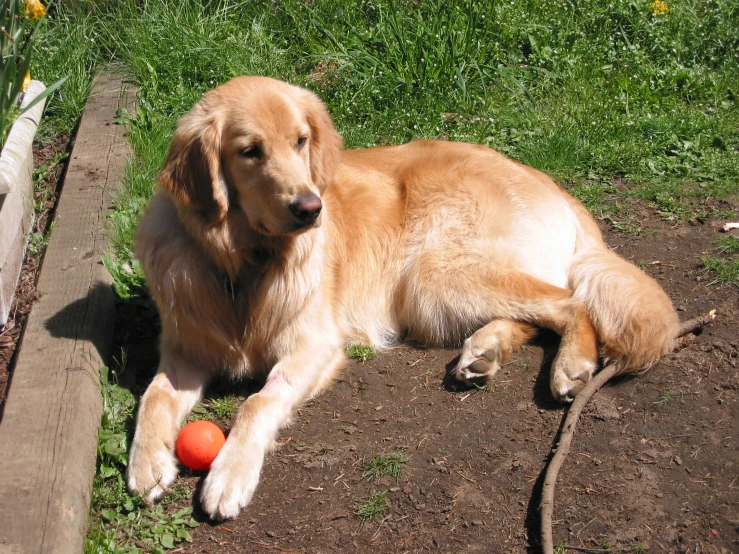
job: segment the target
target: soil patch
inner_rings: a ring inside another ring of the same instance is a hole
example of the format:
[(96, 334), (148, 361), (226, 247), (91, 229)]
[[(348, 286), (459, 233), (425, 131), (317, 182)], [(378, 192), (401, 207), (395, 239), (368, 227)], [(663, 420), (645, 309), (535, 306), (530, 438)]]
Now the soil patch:
[(35, 141), (33, 147), (35, 165), (34, 182), (34, 222), (15, 294), (7, 324), (0, 329), (0, 412), (5, 399), (7, 387), (11, 377), (15, 355), (27, 317), (38, 297), (36, 286), (38, 273), (40, 269), (57, 200), (63, 181), (63, 173), (66, 166), (66, 160), (71, 147), (70, 135), (62, 134), (47, 142)]

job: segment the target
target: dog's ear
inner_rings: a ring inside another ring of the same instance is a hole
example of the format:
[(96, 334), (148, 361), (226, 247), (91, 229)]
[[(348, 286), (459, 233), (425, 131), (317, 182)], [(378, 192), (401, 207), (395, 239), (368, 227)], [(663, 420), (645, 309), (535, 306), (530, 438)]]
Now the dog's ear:
[(311, 129), (310, 146), (310, 153), (311, 175), (314, 183), (322, 191), (330, 183), (341, 156), (341, 152), (343, 145), (343, 139), (336, 131), (330, 116), (323, 102), (313, 92), (305, 91), (305, 104), (308, 122)]
[(228, 211), (228, 192), (221, 165), (220, 148), (220, 130), (218, 124), (207, 117), (197, 105), (193, 110), (181, 119), (171, 143), (166, 160), (157, 178), (158, 184), (179, 202), (188, 206), (201, 213), (209, 223), (216, 223), (225, 219)]

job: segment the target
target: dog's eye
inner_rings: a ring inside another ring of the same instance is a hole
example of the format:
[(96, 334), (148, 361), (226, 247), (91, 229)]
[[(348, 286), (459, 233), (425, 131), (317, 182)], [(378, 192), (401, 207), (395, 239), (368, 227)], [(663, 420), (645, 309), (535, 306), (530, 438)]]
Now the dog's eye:
[(299, 137), (297, 142), (297, 146), (298, 150), (302, 149), (302, 147), (306, 144), (307, 140), (307, 137)]
[(249, 147), (242, 149), (239, 153), (242, 157), (250, 159), (261, 160), (262, 158), (262, 152), (259, 146), (254, 145)]

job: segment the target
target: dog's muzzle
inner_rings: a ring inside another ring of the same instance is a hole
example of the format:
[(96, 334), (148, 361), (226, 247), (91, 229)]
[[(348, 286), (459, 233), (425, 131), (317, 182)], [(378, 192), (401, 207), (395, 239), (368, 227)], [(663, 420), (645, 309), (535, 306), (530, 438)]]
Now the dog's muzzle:
[(321, 199), (316, 194), (310, 194), (296, 198), (288, 204), (288, 208), (297, 221), (303, 226), (312, 225), (318, 218), (323, 207)]

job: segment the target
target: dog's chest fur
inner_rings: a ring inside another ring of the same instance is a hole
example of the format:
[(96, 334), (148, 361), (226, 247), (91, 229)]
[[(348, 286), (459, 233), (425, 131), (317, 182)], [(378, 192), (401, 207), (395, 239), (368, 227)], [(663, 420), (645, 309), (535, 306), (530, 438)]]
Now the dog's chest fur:
[[(251, 257), (251, 263), (245, 262), (237, 276), (233, 279), (221, 271), (215, 278), (221, 280), (221, 313), (229, 315), (229, 321), (223, 339), (229, 343), (228, 355), (222, 360), (225, 370), (230, 373), (240, 375), (266, 372), (281, 358), (287, 354), (298, 338), (298, 330), (316, 296), (320, 294), (322, 272), (315, 269), (322, 257), (313, 240), (303, 240), (297, 239), (279, 251), (264, 250)], [(300, 250), (310, 250), (310, 256)]]
[(165, 323), (162, 341), (168, 341), (211, 371), (225, 370), (236, 377), (263, 373), (285, 355), (298, 335), (296, 330), (310, 304), (321, 291), (323, 258), (320, 232), (298, 236), (279, 244), (266, 244), (250, 250), (232, 276), (211, 256), (206, 255), (207, 244), (203, 244), (203, 232), (198, 238), (182, 224), (167, 198), (158, 198), (142, 220), (137, 242), (137, 253), (147, 275), (150, 289)]

